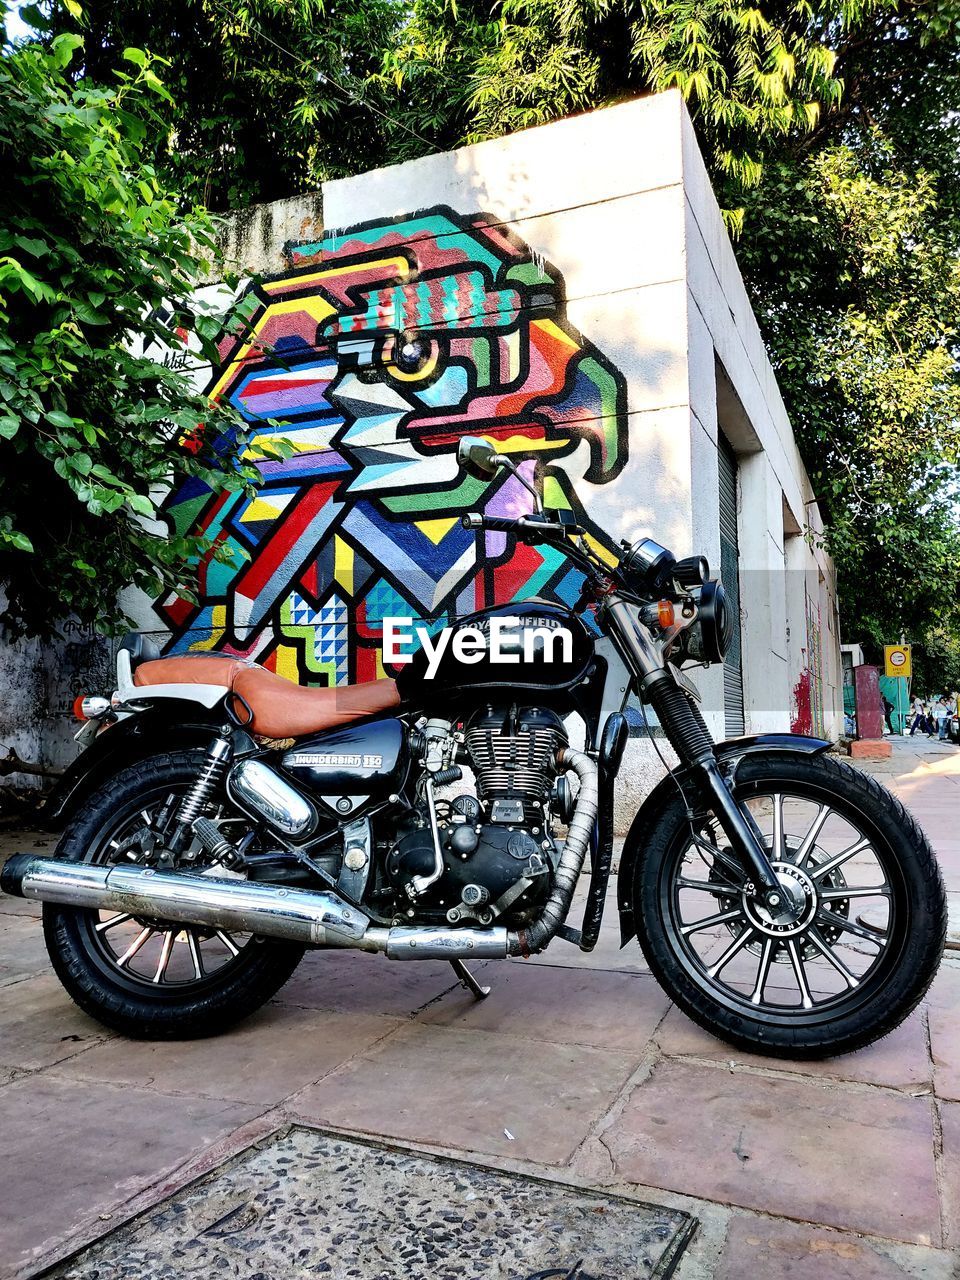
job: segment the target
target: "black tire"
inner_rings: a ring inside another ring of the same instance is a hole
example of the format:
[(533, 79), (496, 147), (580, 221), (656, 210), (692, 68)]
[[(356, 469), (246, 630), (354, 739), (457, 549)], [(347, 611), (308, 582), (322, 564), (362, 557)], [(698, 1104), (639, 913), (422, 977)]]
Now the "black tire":
[[(883, 930), (850, 912), (850, 902), (844, 903), (849, 924), (885, 938), (875, 962), (851, 989), (842, 975), (836, 979), (845, 989), (810, 1008), (768, 1004), (762, 1000), (772, 960), (784, 959), (789, 944), (758, 931), (752, 946), (758, 958), (756, 984), (749, 998), (743, 985), (738, 992), (691, 955), (692, 945), (678, 906), (681, 892), (691, 895), (690, 881), (683, 869), (691, 855), (691, 828), (677, 789), (672, 787), (652, 827), (646, 826), (635, 865), (633, 900), (641, 947), (655, 977), (681, 1009), (708, 1032), (742, 1049), (776, 1057), (821, 1058), (857, 1050), (894, 1030), (919, 1003), (933, 979), (943, 952), (947, 921), (945, 888), (931, 846), (913, 817), (878, 781), (832, 756), (771, 755), (745, 757), (738, 769), (735, 788), (738, 799), (769, 798), (772, 807), (787, 801), (829, 806), (830, 812), (862, 833), (883, 872), (889, 914)], [(820, 902), (824, 884), (816, 880), (810, 919), (813, 932), (823, 941), (817, 909), (832, 910), (844, 889), (830, 888), (830, 901)], [(799, 1000), (811, 992), (803, 990), (795, 956), (814, 944), (808, 935), (798, 934), (789, 957)], [(731, 894), (719, 900), (720, 914), (747, 901)], [(715, 926), (715, 934), (727, 930), (736, 943), (740, 924), (732, 921)], [(712, 872), (706, 885), (697, 892), (718, 895), (718, 886)], [(813, 871), (825, 867), (831, 855), (815, 853)], [(743, 933), (757, 919), (743, 907)], [(784, 856), (800, 862), (799, 848)], [(744, 968), (751, 946), (743, 943)], [(817, 949), (815, 959), (826, 961), (825, 953)], [(835, 938), (848, 938), (848, 931), (841, 930)], [(716, 948), (727, 955), (722, 940)], [(861, 952), (870, 952), (857, 938)]]
[[(157, 985), (116, 966), (96, 929), (99, 911), (44, 903), (43, 924), (47, 950), (60, 981), (79, 1007), (104, 1025), (132, 1038), (167, 1040), (200, 1038), (220, 1034), (259, 1008), (277, 992), (294, 972), (304, 952), (302, 945), (252, 937), (214, 971), (192, 980)], [(176, 751), (138, 761), (111, 779), (84, 803), (62, 835), (55, 856), (72, 861), (108, 861), (104, 854), (112, 832), (117, 832), (124, 817), (150, 805), (151, 799), (183, 789), (195, 780), (202, 754)], [(175, 936), (187, 937), (183, 926)]]

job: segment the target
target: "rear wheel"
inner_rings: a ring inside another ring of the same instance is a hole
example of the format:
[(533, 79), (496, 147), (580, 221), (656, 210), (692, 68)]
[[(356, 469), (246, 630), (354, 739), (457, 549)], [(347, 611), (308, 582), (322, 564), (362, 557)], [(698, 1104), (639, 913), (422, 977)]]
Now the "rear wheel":
[[(49, 954), (63, 986), (83, 1010), (104, 1024), (134, 1038), (183, 1039), (217, 1034), (250, 1014), (275, 994), (296, 968), (304, 951), (299, 945), (221, 930), (173, 924), (152, 917), (44, 903), (44, 931)], [(149, 861), (164, 823), (195, 779), (203, 757), (184, 751), (141, 760), (112, 779), (87, 801), (63, 834), (55, 856), (69, 860), (99, 863)], [(219, 816), (218, 821), (234, 842), (248, 829), (247, 819)], [(230, 874), (219, 867), (214, 873), (221, 878)]]
[(931, 847), (916, 823), (890, 793), (871, 778), (833, 757), (745, 757), (737, 771), (736, 792), (756, 821), (781, 884), (782, 909), (776, 913), (761, 905), (748, 889), (749, 878), (710, 817), (693, 832), (679, 797), (669, 803), (636, 863), (635, 902), (643, 951), (656, 977), (684, 1012), (713, 1034), (754, 1052), (791, 1057), (822, 1057), (858, 1049), (894, 1029), (919, 1002), (933, 978), (943, 950), (946, 922), (945, 892)]

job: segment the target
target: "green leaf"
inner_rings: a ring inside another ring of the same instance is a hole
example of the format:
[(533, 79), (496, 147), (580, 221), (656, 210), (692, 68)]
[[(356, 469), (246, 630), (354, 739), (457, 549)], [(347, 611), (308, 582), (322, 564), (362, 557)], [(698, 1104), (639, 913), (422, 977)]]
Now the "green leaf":
[(139, 48), (130, 46), (124, 49), (122, 55), (123, 59), (128, 62), (141, 68), (146, 67), (148, 62), (148, 57), (146, 53)]
[(65, 68), (72, 60), (77, 49), (83, 46), (84, 42), (83, 37), (75, 33), (65, 33), (57, 36), (53, 41), (50, 47), (50, 59), (53, 66), (59, 69)]
[(74, 313), (78, 321), (82, 324), (97, 326), (102, 326), (110, 324), (110, 317), (99, 311), (94, 307), (83, 301), (74, 304)]
[(128, 496), (127, 501), (132, 510), (146, 517), (152, 517), (156, 514), (154, 505), (146, 496), (134, 493)]
[(36, 4), (30, 4), (20, 9), (19, 13), (22, 21), (37, 30), (42, 31), (48, 30), (50, 25), (50, 20), (48, 15)]
[(144, 69), (141, 74), (142, 81), (155, 93), (159, 96), (173, 102), (172, 97), (166, 87), (155, 73), (148, 69)]
[(14, 235), (13, 242), (19, 247), (35, 257), (39, 257), (47, 255), (50, 251), (50, 247), (46, 241), (22, 235)]

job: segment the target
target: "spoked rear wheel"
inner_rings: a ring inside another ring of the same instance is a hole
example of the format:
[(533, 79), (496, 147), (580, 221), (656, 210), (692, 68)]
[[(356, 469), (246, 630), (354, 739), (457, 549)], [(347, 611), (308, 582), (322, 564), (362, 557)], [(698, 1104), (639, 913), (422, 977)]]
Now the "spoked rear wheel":
[(755, 1052), (794, 1057), (821, 1057), (856, 1049), (889, 1032), (909, 1014), (929, 986), (941, 957), (946, 924), (945, 892), (931, 848), (915, 822), (884, 787), (832, 757), (746, 757), (738, 770), (736, 792), (754, 816), (781, 884), (781, 910), (764, 907), (751, 892), (748, 877), (713, 819), (692, 831), (679, 799), (669, 804), (638, 862), (635, 894), (643, 949), (654, 973), (683, 1010), (713, 1034)]
[[(194, 1038), (218, 1033), (263, 1005), (290, 976), (304, 953), (299, 945), (225, 931), (171, 923), (148, 916), (46, 904), (43, 913), (46, 946), (62, 984), (80, 1007), (102, 1023), (133, 1037), (163, 1039)], [(149, 859), (163, 823), (195, 778), (201, 758), (192, 753), (171, 753), (135, 763), (92, 796), (63, 834), (56, 856), (72, 860), (105, 863)], [(243, 820), (221, 815), (222, 828), (235, 838), (244, 833)], [(231, 874), (218, 867), (211, 872), (221, 879)]]

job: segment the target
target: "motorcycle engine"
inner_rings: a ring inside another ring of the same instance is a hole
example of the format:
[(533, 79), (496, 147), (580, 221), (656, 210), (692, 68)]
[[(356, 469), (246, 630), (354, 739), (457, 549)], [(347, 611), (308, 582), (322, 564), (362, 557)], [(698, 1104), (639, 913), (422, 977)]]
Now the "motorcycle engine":
[[(498, 919), (518, 924), (535, 917), (546, 900), (559, 853), (550, 833), (550, 805), (557, 773), (556, 754), (568, 741), (563, 723), (555, 713), (540, 707), (488, 707), (475, 713), (465, 724), (464, 746), (476, 779), (476, 796), (465, 794), (437, 805), (438, 828), (444, 865), (443, 875), (416, 901), (419, 916), (428, 915), (440, 920), (486, 924)], [(402, 899), (412, 901), (407, 886), (434, 867), (434, 844), (426, 807), (416, 809), (387, 858), (387, 875)]]

